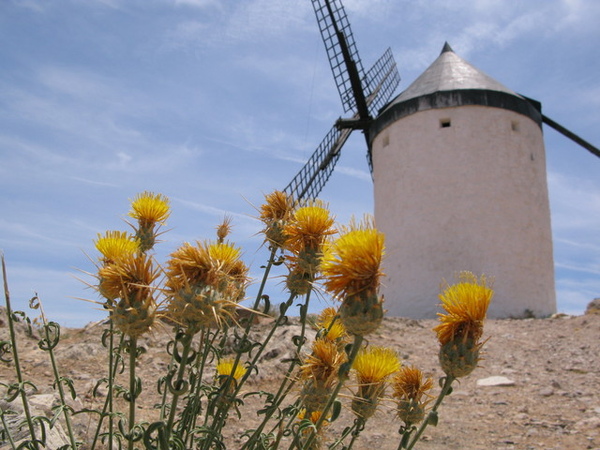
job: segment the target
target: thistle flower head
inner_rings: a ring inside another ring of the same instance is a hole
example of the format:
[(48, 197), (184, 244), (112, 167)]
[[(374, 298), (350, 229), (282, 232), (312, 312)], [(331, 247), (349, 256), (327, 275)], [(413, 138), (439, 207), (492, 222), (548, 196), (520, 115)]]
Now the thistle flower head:
[(272, 245), (278, 248), (282, 247), (286, 239), (284, 231), (285, 226), (290, 219), (294, 208), (294, 201), (292, 197), (281, 191), (275, 191), (265, 196), (265, 202), (260, 209), (260, 219), (265, 225), (263, 232), (268, 242)]
[(225, 216), (223, 220), (217, 227), (217, 239), (219, 243), (223, 243), (226, 237), (230, 234), (231, 230), (231, 226), (232, 218), (229, 216)]
[(344, 326), (342, 323), (338, 313), (334, 308), (328, 307), (321, 312), (317, 320), (316, 325), (318, 330), (323, 330), (322, 337), (333, 342), (342, 343), (346, 342), (348, 336)]
[(163, 225), (170, 214), (169, 198), (161, 194), (156, 194), (146, 191), (136, 196), (131, 202), (131, 211), (129, 212), (129, 216), (137, 220), (142, 225), (159, 223)]
[(366, 218), (361, 224), (352, 223), (348, 229), (332, 243), (326, 246), (321, 266), (321, 270), (324, 278), (324, 286), (331, 294), (340, 299), (366, 290), (376, 291), (379, 285), (380, 278), (383, 274), (380, 267), (384, 252), (384, 235), (374, 228), (372, 219)]
[(164, 224), (170, 213), (169, 201), (167, 197), (161, 194), (156, 194), (146, 191), (137, 195), (131, 202), (131, 210), (128, 215), (137, 220), (138, 224), (136, 231), (136, 237), (139, 242), (141, 251), (146, 251), (152, 249), (156, 241), (157, 232), (157, 228)]
[(400, 368), (400, 363), (396, 353), (392, 350), (387, 348), (374, 346), (361, 349), (357, 355), (352, 367), (356, 374), (358, 385), (358, 389), (356, 394), (352, 400), (352, 410), (355, 414), (364, 419), (371, 417), (374, 413), (385, 390), (388, 378)]
[(152, 260), (143, 253), (129, 255), (123, 256), (115, 262), (100, 268), (98, 275), (99, 282), (98, 289), (101, 294), (107, 298), (112, 320), (117, 328), (125, 334), (135, 338), (150, 329), (154, 321), (156, 310), (153, 282), (158, 278), (159, 272), (154, 267)]
[(238, 363), (234, 369), (234, 358), (225, 358), (220, 360), (216, 367), (217, 376), (230, 376), (237, 381), (241, 379), (246, 373), (246, 369), (243, 365)]
[[(301, 440), (303, 444), (302, 448), (308, 450), (317, 450), (323, 448), (323, 431), (325, 427), (329, 425), (329, 420), (325, 419), (321, 422), (321, 426), (311, 444), (306, 448), (306, 442), (311, 434), (313, 428), (311, 427), (302, 428), (302, 435)], [(306, 408), (302, 408), (296, 418), (301, 422), (308, 419), (312, 425), (316, 425), (321, 418), (323, 412), (319, 410), (310, 410), (310, 413)]]
[(433, 386), (433, 380), (430, 378), (424, 379), (423, 373), (416, 367), (409, 366), (407, 367), (402, 367), (392, 379), (393, 395), (397, 401), (397, 408), (398, 416), (408, 425), (413, 425), (422, 421), (425, 414), (425, 408), (431, 399), (429, 392)]
[(319, 338), (314, 341), (312, 348), (312, 353), (306, 356), (303, 364), (300, 368), (300, 377), (304, 382), (301, 394), (302, 401), (305, 407), (312, 411), (321, 410), (325, 405), (332, 388), (338, 383), (338, 372), (341, 365), (347, 361), (347, 355), (336, 343), (326, 339)]
[(236, 307), (238, 302), (243, 299), (248, 279), (248, 268), (241, 259), (241, 250), (229, 243), (217, 243), (205, 242), (194, 245), (186, 243), (172, 253), (167, 264), (165, 290), (168, 300), (168, 312), (171, 319), (195, 332), (204, 326), (215, 325), (220, 326), (224, 320), (234, 317)]
[(359, 383), (365, 385), (381, 383), (400, 369), (400, 362), (396, 353), (392, 350), (388, 348), (376, 346), (371, 346), (360, 350), (356, 357), (352, 367), (356, 373), (357, 377)]
[(459, 276), (459, 282), (453, 285), (446, 285), (439, 297), (442, 303), (441, 305), (447, 314), (438, 313), (440, 324), (433, 329), (437, 334), (440, 344), (444, 345), (451, 341), (468, 339), (478, 341), (482, 335), (484, 322), (490, 302), (493, 296), (493, 291), (489, 286), (486, 278), (483, 274), (479, 279), (473, 274), (469, 272), (462, 272)]
[(334, 343), (325, 339), (320, 338), (315, 340), (312, 347), (312, 353), (305, 358), (304, 363), (301, 367), (301, 376), (305, 379), (310, 379), (328, 384), (330, 387), (334, 384), (337, 378), (337, 372), (342, 363), (346, 362), (348, 356)]
[(139, 249), (139, 245), (133, 236), (128, 233), (119, 231), (106, 231), (104, 235), (98, 234), (97, 238), (94, 242), (96, 248), (101, 254), (100, 260), (104, 266), (115, 262), (124, 257), (135, 254)]
[(324, 203), (315, 200), (308, 205), (298, 208), (293, 214), (291, 218), (285, 226), (284, 231), (286, 238), (284, 245), (285, 249), (292, 253), (289, 259), (296, 268), (314, 276), (318, 270), (322, 251), (322, 246), (326, 239), (337, 232), (334, 227), (335, 221)]

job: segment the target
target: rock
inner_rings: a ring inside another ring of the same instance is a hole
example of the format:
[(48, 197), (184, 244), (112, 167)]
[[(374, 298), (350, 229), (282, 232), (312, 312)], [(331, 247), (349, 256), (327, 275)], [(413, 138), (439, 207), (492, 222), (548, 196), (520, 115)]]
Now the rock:
[(477, 386), (515, 386), (515, 381), (503, 376), (492, 376), (486, 378), (477, 380)]
[(589, 315), (594, 314), (600, 314), (600, 298), (596, 298), (590, 302), (587, 306), (585, 313), (585, 314)]
[[(9, 409), (17, 413), (6, 415), (6, 421), (8, 430), (17, 446), (23, 443), (30, 438), (28, 428), (20, 426), (25, 418), (22, 404), (18, 400), (8, 404), (3, 405), (3, 409)], [(51, 408), (54, 401), (54, 396), (50, 394), (31, 395), (28, 399), (29, 406), (32, 416), (39, 415), (43, 415), (49, 418), (52, 416)], [(70, 443), (68, 437), (60, 423), (56, 422), (52, 428), (46, 426), (45, 433), (45, 448), (52, 449), (57, 449)], [(39, 427), (36, 427), (36, 437), (41, 438), (41, 433)], [(4, 442), (0, 440), (0, 445)]]

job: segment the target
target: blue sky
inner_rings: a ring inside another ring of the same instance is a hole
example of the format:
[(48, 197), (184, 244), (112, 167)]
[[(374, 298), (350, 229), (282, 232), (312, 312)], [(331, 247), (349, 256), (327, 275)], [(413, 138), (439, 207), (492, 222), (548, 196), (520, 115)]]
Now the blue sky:
[[(21, 309), (36, 291), (52, 319), (75, 327), (104, 316), (90, 304), (73, 298), (98, 299), (78, 278), (93, 280), (78, 270), (93, 271), (93, 238), (108, 229), (124, 229), (130, 199), (143, 190), (163, 193), (171, 198), (173, 212), (157, 254), (159, 261), (183, 242), (214, 237), (214, 228), (226, 213), (234, 218), (232, 239), (240, 245), (256, 277), (265, 258), (256, 211), (266, 193), (285, 187), (343, 112), (309, 0), (161, 0), (58, 0), (54, 1), (4, 0), (0, 4), (0, 245), (6, 259), (12, 301)], [(412, 1), (382, 0), (344, 2), (365, 69), (391, 46), (402, 78), (398, 92), (406, 88), (437, 56), (447, 40), (457, 54), (513, 90), (542, 102), (545, 114), (596, 145), (600, 145), (600, 2), (593, 0), (532, 0), (517, 3), (498, 0)], [(559, 311), (581, 314), (590, 300), (600, 296), (600, 159), (546, 127), (545, 132)], [(372, 185), (365, 157), (364, 139), (357, 132), (349, 139), (337, 168), (321, 195), (341, 223), (372, 210)], [(273, 302), (284, 300), (276, 282), (270, 288)]]

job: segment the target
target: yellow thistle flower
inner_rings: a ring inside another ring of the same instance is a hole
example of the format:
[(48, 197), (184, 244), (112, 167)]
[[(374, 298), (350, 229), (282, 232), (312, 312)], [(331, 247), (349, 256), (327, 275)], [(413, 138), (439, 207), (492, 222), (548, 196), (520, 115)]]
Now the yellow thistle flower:
[(343, 344), (347, 339), (348, 336), (337, 311), (333, 307), (328, 307), (321, 312), (316, 323), (318, 330), (323, 330), (323, 338)]
[(432, 398), (429, 392), (433, 386), (433, 380), (430, 378), (424, 379), (423, 374), (418, 368), (410, 366), (408, 367), (402, 367), (392, 379), (393, 395), (397, 401), (397, 406), (398, 416), (408, 425), (413, 425), (422, 421), (425, 415), (425, 408)]
[(277, 248), (282, 247), (286, 239), (284, 228), (286, 224), (290, 219), (294, 208), (294, 201), (292, 197), (281, 191), (276, 191), (265, 196), (266, 202), (260, 207), (260, 219), (266, 226), (263, 232), (266, 237), (266, 241)]
[[(317, 423), (320, 418), (322, 414), (322, 411), (311, 411), (308, 418), (307, 416), (306, 418), (307, 413), (306, 408), (302, 408), (296, 417), (300, 420), (304, 420), (305, 419), (310, 420), (313, 424)], [(325, 419), (323, 423), (329, 422)]]
[(380, 267), (384, 252), (384, 235), (374, 228), (373, 220), (367, 217), (362, 223), (357, 224), (353, 222), (338, 239), (326, 246), (321, 266), (325, 288), (335, 297), (341, 300), (342, 304), (339, 311), (342, 322), (349, 333), (356, 335), (366, 335), (377, 329), (383, 318), (383, 299), (379, 297), (378, 292), (380, 278), (383, 274)]
[(155, 244), (157, 232), (155, 226), (164, 224), (170, 213), (169, 199), (165, 196), (161, 194), (154, 194), (145, 190), (143, 193), (137, 195), (131, 202), (131, 210), (128, 215), (138, 221), (138, 227), (136, 231), (136, 236), (140, 243), (140, 247), (141, 251), (146, 251), (151, 249)]
[(234, 358), (226, 358), (221, 360), (220, 360), (216, 367), (217, 376), (231, 376), (234, 380), (238, 381), (245, 375), (247, 371), (245, 367), (239, 362), (233, 371), (234, 363)]
[(493, 296), (493, 291), (487, 284), (486, 276), (482, 276), (479, 281), (475, 275), (469, 272), (462, 272), (459, 276), (460, 282), (450, 286), (446, 285), (444, 290), (439, 296), (443, 308), (448, 314), (437, 313), (441, 323), (434, 328), (438, 336), (439, 343), (443, 345), (458, 338), (467, 338), (477, 340), (481, 337), (483, 325), (489, 305)]
[(243, 299), (247, 282), (248, 268), (241, 259), (241, 251), (230, 243), (216, 243), (204, 242), (193, 246), (188, 243), (184, 244), (172, 254), (167, 264), (165, 290), (169, 301), (167, 309), (172, 320), (186, 327), (193, 332), (198, 331), (201, 327), (213, 325), (220, 326), (224, 320), (234, 317), (237, 303)]
[(305, 357), (303, 365), (300, 368), (300, 377), (305, 381), (301, 396), (305, 407), (312, 411), (322, 409), (327, 401), (329, 394), (338, 381), (338, 371), (341, 365), (348, 360), (346, 353), (337, 346), (335, 342), (318, 337), (313, 344), (311, 354)]
[(397, 355), (392, 349), (376, 346), (371, 346), (360, 350), (356, 357), (352, 367), (355, 371), (360, 384), (375, 384), (386, 380), (391, 375), (400, 369), (400, 362)]
[(295, 267), (313, 276), (317, 273), (322, 251), (322, 246), (326, 239), (337, 232), (333, 227), (335, 222), (325, 204), (317, 200), (306, 206), (299, 208), (293, 213), (293, 217), (285, 226), (284, 231), (286, 238), (284, 248), (293, 254), (289, 259)]
[(170, 213), (169, 199), (165, 196), (161, 194), (156, 194), (146, 191), (137, 195), (131, 202), (131, 211), (129, 212), (129, 216), (137, 220), (142, 224), (147, 224), (149, 223), (153, 225), (156, 223), (164, 224)]
[(106, 231), (104, 235), (98, 234), (98, 236), (94, 243), (97, 250), (101, 253), (102, 257), (100, 259), (103, 264), (106, 265), (114, 262), (125, 256), (134, 255), (139, 249), (139, 245), (135, 238), (126, 232), (116, 231)]
[(372, 220), (366, 218), (362, 225), (351, 224), (349, 229), (332, 243), (326, 246), (321, 266), (321, 270), (325, 279), (324, 284), (326, 289), (335, 296), (341, 298), (367, 290), (376, 290), (379, 285), (379, 280), (383, 274), (380, 268), (384, 253), (384, 235), (373, 227)]
[[(323, 440), (323, 431), (325, 427), (329, 425), (329, 420), (324, 419), (321, 424), (320, 428), (317, 432), (317, 436), (313, 439), (312, 444), (308, 447), (303, 446), (302, 448), (308, 450), (316, 450), (322, 448)], [(319, 421), (322, 415), (322, 411), (310, 411), (310, 413), (307, 412), (306, 408), (302, 408), (297, 416), (298, 421), (309, 420), (314, 426)], [(313, 429), (311, 427), (303, 428), (302, 434), (303, 432), (303, 445), (311, 434)]]
[(219, 402), (229, 402), (233, 399), (231, 396), (236, 388), (240, 379), (246, 375), (247, 370), (239, 361), (237, 365), (234, 369), (234, 358), (226, 358), (221, 360), (220, 360), (216, 366), (216, 372), (217, 380), (222, 388), (224, 395), (219, 400)]
[(219, 243), (223, 243), (226, 237), (230, 234), (231, 230), (231, 226), (232, 218), (229, 216), (225, 216), (222, 222), (222, 223), (217, 226), (217, 238)]
[(156, 304), (153, 293), (155, 289), (152, 285), (159, 275), (158, 270), (154, 268), (151, 258), (142, 253), (134, 255), (123, 256), (116, 262), (103, 267), (98, 271), (99, 284), (98, 291), (109, 300), (109, 308), (113, 322), (117, 328), (125, 334), (135, 338), (150, 329), (154, 321), (156, 310)]
[(439, 297), (447, 314), (438, 313), (440, 324), (433, 328), (441, 345), (439, 356), (442, 368), (446, 374), (456, 378), (465, 376), (471, 373), (477, 365), (479, 358), (479, 352), (483, 343), (479, 342), (483, 332), (483, 324), (494, 292), (488, 285), (486, 277), (482, 275), (479, 279), (473, 274), (469, 272), (462, 272), (459, 276), (459, 282), (450, 286), (446, 285)]
[(387, 379), (394, 373), (400, 369), (400, 362), (396, 353), (392, 349), (375, 346), (361, 349), (357, 355), (352, 367), (356, 374), (358, 385), (358, 390), (352, 401), (352, 411), (360, 417), (366, 419), (372, 416), (378, 405), (379, 401), (385, 390)]
[(115, 262), (99, 269), (98, 273), (100, 293), (108, 299), (113, 300), (119, 298), (133, 298), (140, 295), (145, 296), (145, 293), (152, 290), (151, 285), (158, 277), (158, 270), (153, 267), (152, 259), (142, 254), (131, 254), (124, 255)]

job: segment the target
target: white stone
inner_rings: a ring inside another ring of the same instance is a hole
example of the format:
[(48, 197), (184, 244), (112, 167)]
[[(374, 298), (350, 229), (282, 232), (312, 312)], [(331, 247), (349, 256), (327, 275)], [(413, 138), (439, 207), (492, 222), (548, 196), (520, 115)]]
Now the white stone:
[(477, 386), (515, 386), (515, 381), (503, 376), (493, 376), (477, 380)]

